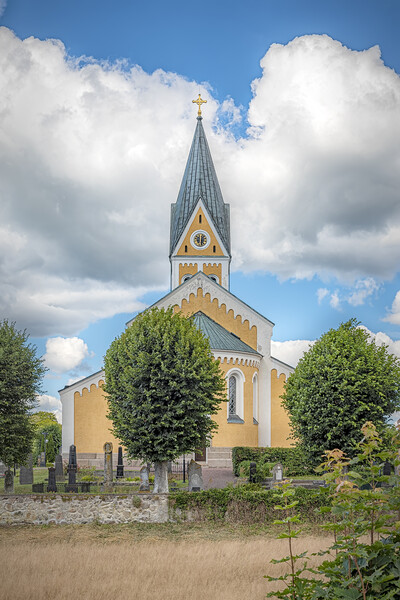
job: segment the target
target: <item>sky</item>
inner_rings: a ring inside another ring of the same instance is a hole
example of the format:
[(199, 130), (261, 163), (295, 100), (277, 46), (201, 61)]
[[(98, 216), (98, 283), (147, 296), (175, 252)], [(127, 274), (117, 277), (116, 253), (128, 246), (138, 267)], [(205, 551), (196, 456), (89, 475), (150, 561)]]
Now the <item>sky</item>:
[(102, 0), (0, 0), (0, 317), (15, 321), (18, 328), (27, 330), (48, 368), (38, 408), (53, 411), (61, 418), (58, 390), (102, 368), (104, 353), (129, 319), (169, 291), (168, 249), (170, 204), (176, 200), (196, 123), (196, 106), (191, 103), (200, 91), (207, 104), (203, 106), (203, 122), (225, 201), (231, 205), (232, 262), (231, 291), (275, 323), (272, 355), (295, 366), (304, 351), (327, 330), (355, 317), (378, 343), (387, 343), (390, 351), (400, 356), (400, 40), (400, 2), (394, 0), (270, 0), (181, 2), (140, 2), (124, 0), (111, 4)]

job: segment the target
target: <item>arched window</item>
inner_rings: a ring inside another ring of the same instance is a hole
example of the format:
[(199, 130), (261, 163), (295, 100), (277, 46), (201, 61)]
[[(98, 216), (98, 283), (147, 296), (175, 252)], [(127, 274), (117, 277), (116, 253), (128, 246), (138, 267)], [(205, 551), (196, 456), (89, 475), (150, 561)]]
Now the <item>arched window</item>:
[(229, 411), (228, 409), (229, 416), (236, 415), (237, 392), (237, 380), (235, 375), (231, 375), (229, 379)]
[(253, 422), (254, 424), (258, 424), (258, 376), (256, 372), (253, 377)]
[(227, 405), (227, 418), (229, 423), (244, 423), (244, 383), (245, 379), (241, 369), (233, 368), (226, 375), (228, 400)]
[(217, 275), (211, 274), (210, 273), (209, 278), (217, 283), (219, 283), (219, 279)]
[(193, 276), (189, 274), (187, 274), (183, 276), (182, 279), (182, 283), (188, 280)]

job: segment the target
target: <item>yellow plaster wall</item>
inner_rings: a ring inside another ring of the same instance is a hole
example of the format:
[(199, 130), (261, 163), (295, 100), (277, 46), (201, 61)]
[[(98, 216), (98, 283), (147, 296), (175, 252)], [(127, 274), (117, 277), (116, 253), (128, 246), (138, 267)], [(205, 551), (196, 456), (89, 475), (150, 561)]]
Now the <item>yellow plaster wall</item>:
[(235, 368), (241, 370), (245, 377), (244, 386), (244, 423), (227, 423), (227, 403), (222, 402), (221, 407), (217, 414), (213, 416), (213, 420), (218, 424), (218, 431), (214, 434), (212, 442), (212, 447), (224, 447), (245, 446), (254, 447), (258, 446), (258, 425), (253, 424), (253, 384), (252, 380), (254, 373), (258, 373), (258, 368), (234, 363), (232, 359), (229, 362), (225, 359), (220, 365), (223, 372), (225, 375), (230, 369)]
[(209, 264), (204, 263), (203, 266), (203, 272), (207, 275), (214, 275), (218, 276), (219, 280), (220, 285), (221, 284), (222, 274), (222, 267), (221, 263), (217, 264), (218, 263), (207, 263)]
[[(192, 222), (180, 248), (177, 253), (177, 255), (182, 256), (188, 255), (193, 256), (205, 256), (209, 255), (218, 256), (224, 256), (221, 248), (204, 214), (203, 210), (199, 208)], [(191, 235), (198, 230), (202, 230), (208, 233), (210, 237), (210, 244), (204, 250), (192, 246), (190, 242)], [(216, 253), (213, 252), (213, 246), (216, 245)], [(185, 253), (185, 245), (187, 246), (188, 252)], [(201, 223), (198, 221), (201, 215)]]
[(272, 369), (271, 374), (271, 447), (289, 447), (293, 444), (288, 439), (291, 433), (288, 416), (282, 405), (282, 400), (280, 397), (284, 391), (284, 384), (286, 380), (286, 376), (283, 373), (278, 377), (276, 369)]
[(196, 274), (198, 269), (196, 264), (190, 263), (183, 263), (179, 264), (179, 283), (182, 283), (182, 278), (183, 276), (188, 274), (192, 275)]
[(188, 301), (183, 298), (181, 306), (175, 305), (174, 312), (181, 312), (185, 315), (190, 315), (200, 311), (204, 312), (208, 316), (229, 331), (235, 334), (244, 342), (257, 351), (257, 329), (255, 325), (250, 329), (248, 319), (243, 322), (240, 315), (234, 316), (233, 310), (226, 311), (226, 304), (218, 305), (218, 300), (214, 299), (212, 302), (209, 294), (203, 295), (203, 291), (200, 287), (197, 292), (197, 296), (191, 294)]
[(105, 382), (100, 380), (98, 388), (95, 384), (90, 385), (90, 389), (84, 388), (81, 395), (77, 391), (74, 396), (74, 442), (77, 449), (77, 453), (99, 453), (103, 452), (103, 446), (106, 441), (112, 442), (115, 450), (121, 444), (109, 431), (112, 423), (106, 416), (108, 407), (105, 394), (101, 387)]

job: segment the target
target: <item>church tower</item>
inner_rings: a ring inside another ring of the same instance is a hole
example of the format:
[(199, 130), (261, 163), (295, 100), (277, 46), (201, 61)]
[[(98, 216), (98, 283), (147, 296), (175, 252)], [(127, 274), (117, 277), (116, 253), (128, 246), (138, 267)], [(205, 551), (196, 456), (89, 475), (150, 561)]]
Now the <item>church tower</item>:
[(174, 289), (201, 271), (218, 284), (229, 290), (229, 280), (231, 256), (230, 249), (230, 224), (229, 205), (224, 202), (202, 123), (201, 104), (207, 102), (199, 98), (193, 102), (199, 104), (197, 124), (188, 159), (176, 203), (171, 205), (170, 250), (171, 276), (171, 289)]

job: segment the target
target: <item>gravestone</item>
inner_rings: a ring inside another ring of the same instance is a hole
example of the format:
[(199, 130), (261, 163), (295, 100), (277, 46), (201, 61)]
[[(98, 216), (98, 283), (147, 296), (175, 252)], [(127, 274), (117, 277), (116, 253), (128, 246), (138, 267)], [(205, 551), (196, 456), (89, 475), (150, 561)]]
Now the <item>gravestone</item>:
[(46, 467), (46, 457), (45, 452), (41, 452), (38, 457), (38, 466), (41, 467)]
[(3, 462), (0, 461), (0, 477), (3, 477), (5, 474), (6, 468)]
[(43, 493), (44, 491), (44, 483), (35, 483), (37, 484), (32, 484), (32, 493)]
[(111, 442), (106, 442), (103, 447), (104, 453), (104, 481), (103, 486), (106, 491), (113, 491), (113, 473), (112, 454), (113, 446)]
[(20, 468), (19, 482), (22, 486), (27, 484), (32, 485), (33, 483), (33, 458), (32, 454), (29, 454), (25, 465), (22, 465)]
[(8, 468), (5, 473), (4, 480), (4, 492), (7, 494), (13, 494), (14, 492), (14, 477), (13, 472), (12, 470)]
[(78, 492), (78, 486), (76, 482), (77, 465), (76, 452), (76, 446), (72, 444), (70, 447), (69, 452), (68, 476), (68, 483), (66, 486), (66, 492)]
[(252, 462), (250, 463), (249, 474), (249, 483), (256, 483), (257, 466), (256, 462)]
[[(192, 459), (188, 466), (188, 491), (197, 491), (204, 490), (204, 485), (202, 475), (202, 470), (201, 466)], [(195, 490), (194, 488), (200, 488)]]
[(117, 471), (116, 478), (119, 479), (124, 478), (124, 474), (123, 457), (122, 448), (120, 445), (118, 448), (118, 456)]
[(147, 465), (145, 465), (141, 467), (140, 474), (141, 483), (140, 484), (139, 491), (150, 491), (149, 476), (149, 469)]
[(383, 463), (382, 470), (382, 475), (385, 476), (389, 476), (393, 473), (394, 469), (393, 465), (390, 462), (386, 461)]
[(55, 457), (55, 470), (56, 482), (63, 482), (64, 480), (64, 473), (63, 462), (61, 454), (57, 454)]
[(167, 461), (160, 461), (154, 463), (154, 469), (155, 473), (154, 480), (153, 493), (157, 494), (164, 493), (168, 493), (168, 465)]
[(283, 481), (283, 467), (281, 463), (276, 463), (272, 469), (273, 483), (277, 483)]
[(47, 492), (57, 492), (56, 477), (56, 472), (55, 467), (52, 467), (48, 468), (48, 479)]

